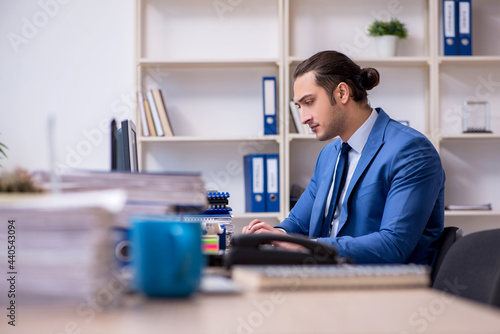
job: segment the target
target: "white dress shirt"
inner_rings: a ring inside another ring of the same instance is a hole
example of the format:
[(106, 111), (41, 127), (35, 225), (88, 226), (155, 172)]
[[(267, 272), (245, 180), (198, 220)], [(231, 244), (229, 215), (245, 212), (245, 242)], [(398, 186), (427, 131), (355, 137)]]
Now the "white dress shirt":
[[(351, 150), (348, 153), (348, 167), (347, 174), (344, 186), (341, 191), (340, 198), (335, 209), (331, 225), (331, 237), (336, 237), (338, 230), (339, 218), (342, 205), (349, 184), (356, 167), (359, 161), (361, 154), (376, 120), (378, 114), (373, 108), (371, 114), (369, 117), (355, 133), (351, 136), (347, 142), (351, 146)], [(332, 196), (334, 186), (334, 182), (332, 181), (325, 208), (324, 216), (327, 216)], [(336, 161), (335, 170), (336, 170), (340, 155), (340, 150)], [(332, 179), (335, 180), (335, 171)]]

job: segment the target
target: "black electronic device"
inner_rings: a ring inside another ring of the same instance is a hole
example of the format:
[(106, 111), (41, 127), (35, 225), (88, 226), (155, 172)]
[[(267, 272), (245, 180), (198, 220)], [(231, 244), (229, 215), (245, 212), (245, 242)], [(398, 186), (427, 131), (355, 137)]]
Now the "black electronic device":
[[(336, 264), (345, 262), (345, 259), (339, 257), (337, 249), (333, 246), (315, 241), (303, 236), (285, 234), (262, 233), (258, 234), (243, 234), (232, 237), (232, 247), (226, 256), (225, 264), (228, 268), (234, 265), (265, 265), (269, 264), (278, 265), (296, 265)], [(270, 245), (273, 241), (278, 241), (292, 243), (303, 246), (305, 251), (293, 251)]]

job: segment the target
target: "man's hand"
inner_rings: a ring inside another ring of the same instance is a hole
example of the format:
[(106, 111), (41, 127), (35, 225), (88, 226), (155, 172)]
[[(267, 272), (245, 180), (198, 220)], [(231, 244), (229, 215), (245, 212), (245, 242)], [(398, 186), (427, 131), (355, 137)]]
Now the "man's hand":
[(276, 233), (280, 234), (285, 233), (280, 230), (275, 228), (269, 224), (265, 222), (258, 219), (256, 219), (251, 222), (250, 222), (248, 226), (243, 227), (242, 233), (244, 234), (251, 233)]
[[(274, 227), (267, 223), (258, 219), (251, 221), (248, 226), (243, 227), (242, 234), (254, 233), (256, 234), (261, 233), (284, 234), (286, 233), (279, 229), (274, 228)], [(300, 245), (295, 244), (286, 242), (278, 241), (273, 241), (272, 244), (283, 248), (288, 250), (297, 251), (303, 251), (307, 249)]]

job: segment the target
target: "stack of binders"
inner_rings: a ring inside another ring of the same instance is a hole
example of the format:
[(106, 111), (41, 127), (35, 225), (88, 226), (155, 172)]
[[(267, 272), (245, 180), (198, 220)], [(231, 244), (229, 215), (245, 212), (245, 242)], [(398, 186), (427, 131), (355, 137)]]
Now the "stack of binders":
[(471, 0), (443, 0), (443, 47), (445, 56), (472, 56), (472, 37), (471, 30), (472, 26), (471, 21)]
[(203, 213), (207, 215), (219, 215), (230, 214), (232, 210), (229, 206), (229, 199), (230, 195), (228, 192), (210, 191), (207, 194), (208, 207)]
[(229, 199), (230, 195), (228, 192), (210, 191), (207, 194), (208, 208), (199, 215), (189, 216), (191, 220), (193, 218), (201, 221), (203, 233), (202, 242), (203, 240), (203, 250), (205, 254), (217, 254), (230, 246), (232, 236), (234, 233), (234, 226), (232, 223), (232, 210), (229, 204)]
[(244, 156), (245, 195), (245, 207), (247, 212), (280, 212), (279, 178), (279, 154), (252, 154)]
[[(182, 216), (185, 221), (192, 221), (201, 222), (202, 230), (202, 249), (204, 254), (209, 255), (218, 255), (230, 247), (232, 237), (234, 233), (234, 226), (232, 223), (232, 210), (229, 204), (229, 199), (230, 195), (228, 192), (210, 191), (206, 193), (206, 196), (208, 204), (205, 210), (198, 214), (190, 214)], [(210, 257), (209, 260), (209, 265), (213, 265), (214, 258)]]

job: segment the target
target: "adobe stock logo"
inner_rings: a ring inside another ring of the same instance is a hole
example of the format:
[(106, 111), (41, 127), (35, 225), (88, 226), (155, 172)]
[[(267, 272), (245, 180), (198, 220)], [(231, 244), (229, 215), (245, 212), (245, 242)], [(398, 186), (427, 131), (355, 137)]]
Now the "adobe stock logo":
[(224, 21), (224, 16), (226, 12), (231, 12), (233, 11), (242, 4), (243, 0), (213, 0), (212, 4), (220, 19)]
[(11, 31), (6, 35), (12, 48), (16, 54), (19, 53), (20, 47), (23, 45), (27, 45), (31, 40), (37, 36), (40, 30), (48, 24), (50, 20), (58, 15), (60, 9), (60, 5), (68, 4), (71, 0), (39, 0), (38, 4), (41, 10), (37, 11), (31, 16), (31, 20), (25, 16), (21, 17), (22, 24), (20, 34)]

